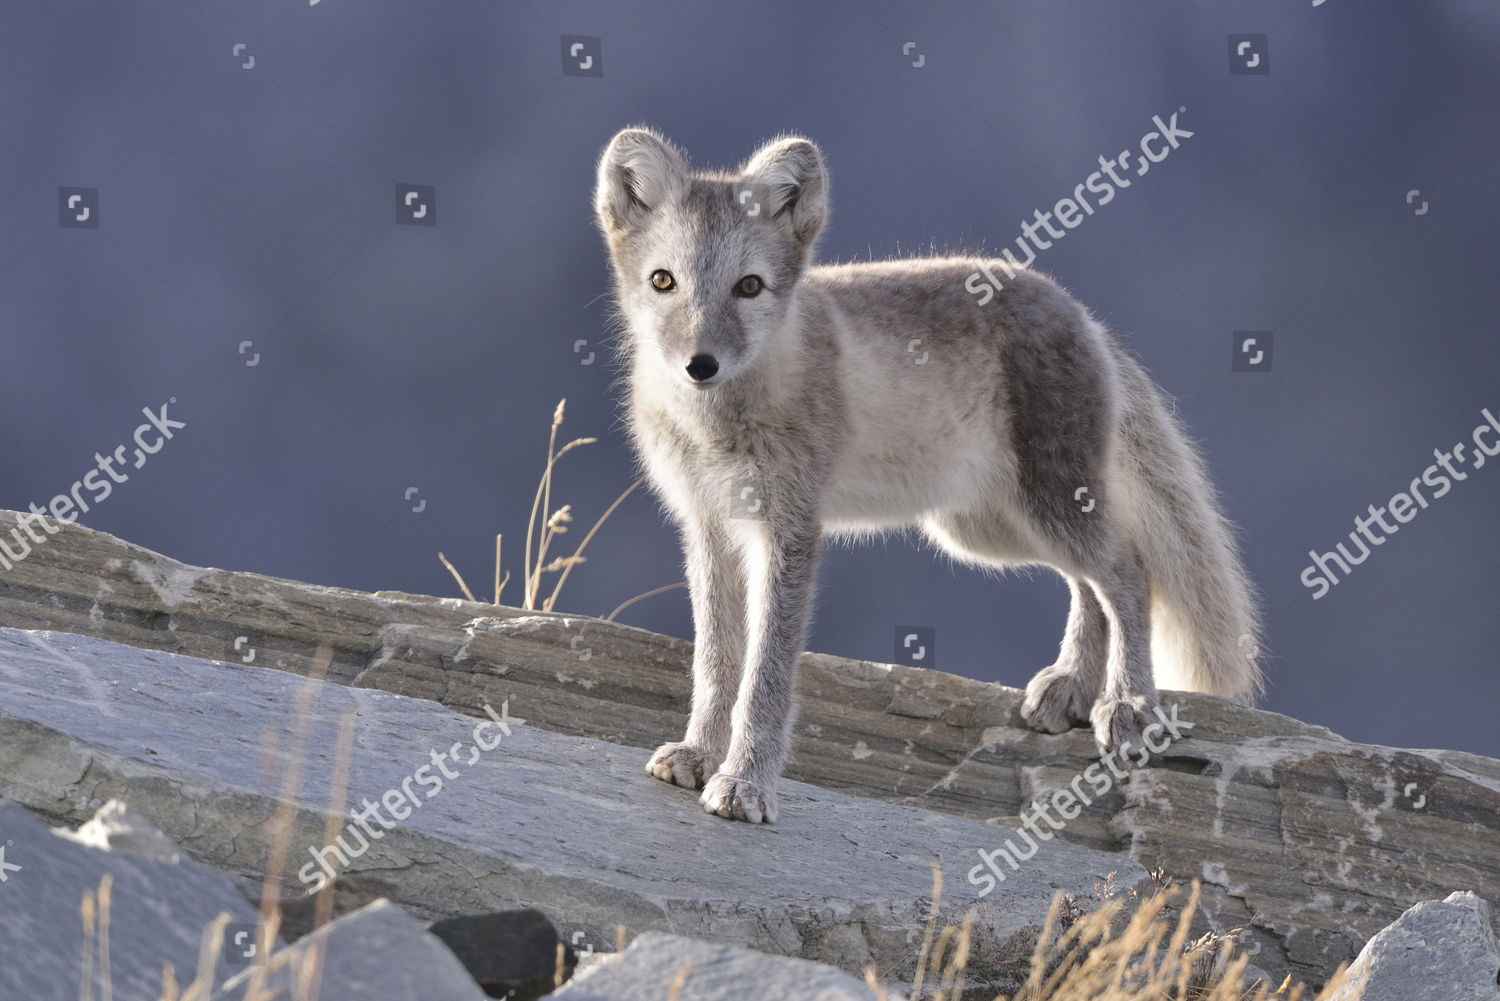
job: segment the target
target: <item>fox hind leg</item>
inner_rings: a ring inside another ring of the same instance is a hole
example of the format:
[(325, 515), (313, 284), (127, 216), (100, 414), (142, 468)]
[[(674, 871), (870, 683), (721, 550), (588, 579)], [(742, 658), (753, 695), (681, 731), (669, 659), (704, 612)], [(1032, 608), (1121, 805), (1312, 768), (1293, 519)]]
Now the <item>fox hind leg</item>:
[(1057, 661), (1037, 674), (1028, 685), (1021, 710), (1022, 717), (1035, 729), (1052, 734), (1062, 733), (1074, 726), (1090, 724), (1090, 713), (1102, 690), (1109, 653), (1110, 623), (1091, 585), (1080, 577), (1068, 576), (1067, 581), (1073, 598)]
[(1109, 647), (1103, 689), (1090, 714), (1096, 740), (1102, 750), (1125, 753), (1144, 748), (1143, 733), (1153, 721), (1159, 698), (1152, 673), (1149, 584), (1140, 555), (1130, 546), (1089, 578), (1109, 626)]
[[(1069, 579), (1074, 601), (1057, 663), (1041, 671), (1028, 686), (1021, 713), (1031, 726), (1049, 733), (1063, 733), (1076, 722), (1092, 725), (1097, 742), (1103, 750), (1141, 749), (1143, 731), (1152, 721), (1158, 698), (1152, 672), (1150, 633), (1149, 585), (1141, 555), (1108, 518), (1107, 510), (1090, 513), (1063, 503), (1033, 520), (1028, 530), (1018, 530), (1014, 512), (990, 510), (979, 513), (946, 513), (929, 518), (925, 524), (928, 535), (954, 555), (994, 565), (1043, 562), (1058, 568)], [(1026, 543), (1026, 539), (1048, 540), (1041, 547)]]

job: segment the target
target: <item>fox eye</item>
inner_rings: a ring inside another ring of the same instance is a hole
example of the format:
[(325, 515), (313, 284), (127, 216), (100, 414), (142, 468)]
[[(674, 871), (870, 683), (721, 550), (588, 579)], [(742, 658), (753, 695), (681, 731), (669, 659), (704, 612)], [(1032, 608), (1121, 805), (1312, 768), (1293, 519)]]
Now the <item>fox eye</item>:
[(748, 298), (756, 296), (762, 289), (763, 283), (759, 276), (749, 275), (742, 278), (735, 287), (735, 295)]
[(662, 269), (658, 269), (652, 273), (649, 280), (651, 284), (657, 291), (664, 292), (669, 291), (675, 288), (675, 280), (671, 273)]

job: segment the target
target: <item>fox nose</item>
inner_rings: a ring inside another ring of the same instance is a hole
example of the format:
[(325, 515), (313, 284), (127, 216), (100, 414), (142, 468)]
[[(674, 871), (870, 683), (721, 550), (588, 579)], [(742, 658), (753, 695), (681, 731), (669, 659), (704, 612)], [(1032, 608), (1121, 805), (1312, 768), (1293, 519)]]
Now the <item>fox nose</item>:
[(687, 372), (691, 379), (697, 382), (704, 382), (712, 378), (719, 371), (719, 363), (712, 355), (700, 354), (692, 357), (686, 367)]

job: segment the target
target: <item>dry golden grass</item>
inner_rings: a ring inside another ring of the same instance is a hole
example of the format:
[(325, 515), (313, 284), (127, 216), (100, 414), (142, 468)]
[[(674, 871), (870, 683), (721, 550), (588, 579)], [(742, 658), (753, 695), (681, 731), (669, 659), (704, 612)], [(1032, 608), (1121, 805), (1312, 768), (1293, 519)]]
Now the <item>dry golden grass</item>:
[[(558, 432), (564, 420), (566, 399), (562, 399), (556, 407), (550, 429), (546, 463), (537, 488), (527, 527), (526, 545), (523, 551), (523, 587), (522, 608), (528, 610), (540, 609), (547, 612), (554, 609), (563, 585), (574, 568), (588, 561), (583, 552), (604, 523), (645, 480), (643, 475), (625, 489), (596, 521), (571, 555), (547, 560), (548, 552), (555, 540), (568, 532), (573, 519), (571, 504), (552, 509), (551, 500), (554, 471), (559, 460), (572, 449), (597, 442), (593, 437), (576, 438), (557, 449)], [(503, 533), (496, 536), (494, 604), (499, 605), (510, 573), (502, 573)], [(438, 558), (454, 577), (466, 598), (472, 601), (478, 600), (454, 565), (439, 551)], [(639, 600), (684, 585), (679, 583), (638, 595), (615, 609), (608, 617), (611, 621), (618, 612)], [(541, 598), (543, 579), (546, 574), (558, 575), (547, 598)]]
[[(996, 995), (993, 1001), (1329, 1001), (1345, 988), (1348, 976), (1343, 966), (1316, 996), (1288, 976), (1279, 986), (1246, 978), (1250, 956), (1237, 951), (1240, 927), (1221, 933), (1210, 932), (1190, 940), (1202, 886), (1196, 880), (1190, 888), (1163, 889), (1163, 873), (1151, 873), (1157, 890), (1143, 900), (1133, 891), (1123, 899), (1114, 894), (1114, 877), (1095, 887), (1101, 905), (1089, 914), (1068, 894), (1058, 893), (1031, 957), (1027, 983), (1013, 995)], [(971, 908), (960, 925), (948, 925), (936, 933), (936, 914), (942, 891), (941, 873), (935, 866), (933, 915), (926, 926), (909, 1001), (955, 1001), (962, 997), (977, 908)], [(866, 967), (866, 981), (881, 1001), (893, 997), (873, 967)]]

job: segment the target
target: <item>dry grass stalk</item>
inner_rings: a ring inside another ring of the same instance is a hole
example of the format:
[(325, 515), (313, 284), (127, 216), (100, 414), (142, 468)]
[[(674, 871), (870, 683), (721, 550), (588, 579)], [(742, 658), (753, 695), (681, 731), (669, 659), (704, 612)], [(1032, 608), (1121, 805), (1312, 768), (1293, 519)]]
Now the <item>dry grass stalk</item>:
[[(459, 585), (467, 600), (473, 602), (477, 602), (477, 600), (458, 571), (454, 566), (446, 557), (444, 553), (440, 550), (437, 555), (440, 561), (455, 579)], [(499, 604), (497, 596), (496, 604)]]
[(637, 603), (668, 591), (687, 587), (687, 581), (680, 581), (675, 583), (656, 588), (635, 596), (618, 606), (605, 617), (604, 621), (612, 622), (620, 612)]
[(85, 891), (81, 904), (81, 913), (83, 925), (83, 951), (82, 962), (83, 966), (79, 994), (80, 1001), (92, 1001), (94, 942), (94, 932), (96, 921), (96, 906), (93, 891)]
[[(566, 399), (557, 404), (550, 429), (546, 464), (536, 490), (529, 518), (523, 562), (523, 584), (522, 609), (537, 610), (543, 578), (548, 574), (560, 574), (549, 596), (541, 602), (541, 611), (552, 611), (573, 567), (586, 562), (583, 552), (602, 526), (625, 499), (645, 481), (645, 476), (640, 477), (622, 492), (597, 520), (571, 555), (547, 560), (547, 552), (558, 537), (568, 532), (573, 519), (570, 504), (553, 511), (551, 504), (552, 483), (556, 465), (563, 455), (577, 447), (598, 442), (592, 437), (574, 439), (558, 449), (556, 445), (559, 430), (564, 420)], [(509, 579), (509, 573), (502, 574), (502, 536), (497, 534), (494, 579), (494, 604), (500, 606), (504, 587)], [(468, 600), (477, 600), (459, 571), (440, 550), (438, 558), (453, 577)], [(660, 591), (654, 591), (626, 603), (621, 609), (638, 600)]]
[[(1259, 980), (1245, 983), (1250, 956), (1237, 951), (1240, 929), (1207, 933), (1189, 942), (1202, 888), (1196, 881), (1189, 890), (1163, 890), (1162, 873), (1152, 873), (1157, 889), (1148, 897), (1115, 897), (1113, 878), (1095, 887), (1101, 906), (1086, 915), (1070, 895), (1058, 893), (1033, 951), (1026, 983), (1014, 996), (996, 996), (995, 1001), (1329, 1001), (1345, 987), (1348, 976), (1343, 966), (1315, 997), (1302, 985), (1293, 985), (1289, 976), (1277, 987)], [(933, 913), (929, 916), (919, 952), (910, 1001), (956, 1001), (963, 996), (977, 908), (970, 908), (961, 925), (936, 930), (936, 914), (942, 891), (942, 873), (934, 866)], [(887, 1001), (892, 995), (873, 962), (865, 964), (865, 981), (879, 1001)]]
[(685, 985), (687, 978), (693, 967), (691, 963), (683, 965), (670, 985), (668, 993), (668, 1001), (680, 1001), (681, 993)]

